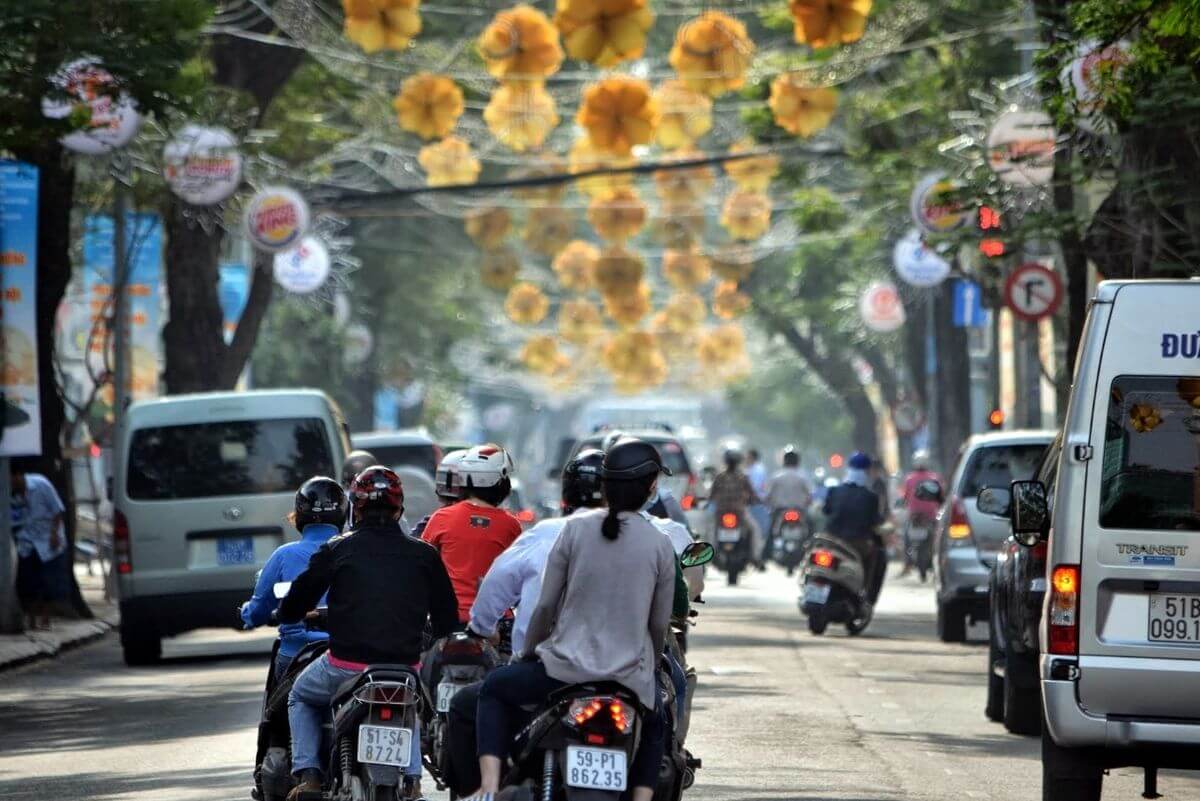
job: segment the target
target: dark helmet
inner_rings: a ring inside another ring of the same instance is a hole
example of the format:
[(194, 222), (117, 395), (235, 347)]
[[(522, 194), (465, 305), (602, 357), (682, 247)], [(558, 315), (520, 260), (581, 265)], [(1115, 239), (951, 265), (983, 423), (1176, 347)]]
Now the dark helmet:
[(854, 453), (850, 458), (848, 464), (849, 468), (857, 470), (867, 470), (871, 468), (872, 460), (870, 456), (863, 452), (859, 451)]
[(355, 521), (363, 520), (369, 517), (381, 518), (390, 518), (404, 509), (404, 494), (401, 479), (392, 469), (378, 465), (374, 465), (367, 468), (357, 475), (351, 485), (349, 493), (351, 502), (355, 511)]
[(301, 530), (310, 524), (320, 523), (332, 525), (340, 529), (345, 524), (348, 507), (347, 495), (339, 483), (330, 477), (319, 476), (307, 480), (296, 493), (294, 505), (296, 527)]
[(604, 451), (596, 449), (586, 449), (577, 454), (564, 468), (562, 475), (562, 501), (565, 510), (600, 507), (604, 505), (603, 495), (601, 487), (601, 478), (605, 457)]
[(351, 484), (358, 475), (367, 468), (378, 463), (376, 457), (368, 451), (362, 450), (355, 450), (350, 453), (343, 462), (341, 475), (343, 487), (349, 490)]
[(782, 456), (782, 462), (784, 466), (791, 467), (799, 466), (800, 462), (800, 454), (794, 445), (789, 444), (784, 448)]
[(625, 437), (611, 446), (604, 456), (601, 477), (606, 480), (634, 480), (659, 474), (672, 475), (671, 471), (663, 465), (660, 453), (652, 444), (636, 438)]
[(744, 456), (741, 449), (735, 446), (729, 446), (724, 449), (723, 454), (723, 460), (726, 466), (731, 469), (738, 467), (744, 461)]

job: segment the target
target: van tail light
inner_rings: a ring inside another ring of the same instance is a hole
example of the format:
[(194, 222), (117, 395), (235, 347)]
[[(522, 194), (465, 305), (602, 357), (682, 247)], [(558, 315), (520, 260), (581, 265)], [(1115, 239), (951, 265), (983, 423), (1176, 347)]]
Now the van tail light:
[(784, 512), (783, 519), (785, 523), (798, 523), (801, 519), (801, 513), (797, 510), (791, 509)]
[(1051, 574), (1048, 626), (1048, 650), (1051, 655), (1077, 656), (1079, 644), (1079, 607), (1080, 567), (1076, 565), (1058, 565)]
[(117, 572), (124, 575), (131, 574), (133, 570), (131, 555), (130, 530), (127, 517), (119, 510), (114, 510), (113, 527), (113, 556)]
[(818, 567), (829, 569), (835, 568), (838, 562), (837, 557), (832, 552), (825, 550), (814, 550), (810, 557), (810, 560), (812, 564)]
[(961, 542), (970, 539), (972, 532), (970, 522), (961, 498), (954, 497), (950, 506), (950, 519), (947, 534), (949, 539)]
[(734, 529), (738, 527), (739, 523), (738, 515), (731, 513), (724, 513), (721, 517), (721, 524), (724, 529)]

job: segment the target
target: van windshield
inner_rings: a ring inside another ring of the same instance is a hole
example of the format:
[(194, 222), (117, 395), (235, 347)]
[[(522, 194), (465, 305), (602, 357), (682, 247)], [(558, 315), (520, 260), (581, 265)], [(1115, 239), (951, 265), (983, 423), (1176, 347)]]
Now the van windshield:
[(265, 420), (233, 421), (146, 428), (135, 431), (131, 443), (127, 476), (127, 495), (134, 500), (162, 500), (292, 492), (313, 475), (336, 475), (325, 424), (317, 417)]
[(1110, 392), (1105, 434), (1100, 511), (1100, 523), (1104, 528), (1200, 531), (1200, 378), (1172, 376), (1120, 376), (1114, 380)]

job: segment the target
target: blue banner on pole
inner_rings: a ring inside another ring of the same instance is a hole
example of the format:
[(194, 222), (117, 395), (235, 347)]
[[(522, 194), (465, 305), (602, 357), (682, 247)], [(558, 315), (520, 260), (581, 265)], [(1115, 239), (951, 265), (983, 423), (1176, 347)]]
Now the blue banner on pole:
[(241, 262), (222, 262), (219, 266), (219, 276), (218, 295), (223, 314), (225, 335), (227, 340), (231, 339), (247, 303), (249, 291), (249, 271), (247, 265)]
[(954, 282), (953, 293), (953, 324), (957, 327), (983, 327), (987, 325), (989, 320), (989, 314), (982, 304), (982, 291), (978, 284), (972, 281), (964, 279), (959, 279)]
[(0, 308), (0, 346), (3, 360), (0, 365), (0, 456), (41, 455), (41, 434), (37, 324), (36, 320), (38, 171), (33, 165), (0, 159)]

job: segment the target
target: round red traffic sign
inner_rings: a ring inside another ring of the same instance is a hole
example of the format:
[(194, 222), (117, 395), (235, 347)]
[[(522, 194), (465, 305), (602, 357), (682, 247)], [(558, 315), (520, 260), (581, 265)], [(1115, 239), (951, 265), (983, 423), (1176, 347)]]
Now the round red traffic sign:
[(1056, 272), (1036, 263), (1028, 263), (1017, 268), (1008, 278), (1005, 285), (1005, 296), (1006, 304), (1017, 317), (1029, 321), (1037, 321), (1054, 314), (1061, 304), (1064, 290), (1062, 282)]

